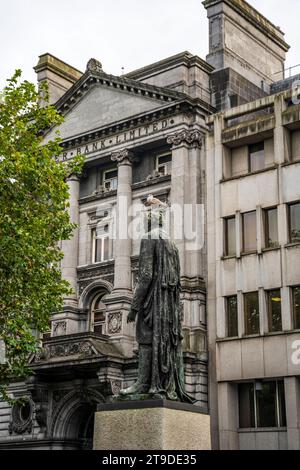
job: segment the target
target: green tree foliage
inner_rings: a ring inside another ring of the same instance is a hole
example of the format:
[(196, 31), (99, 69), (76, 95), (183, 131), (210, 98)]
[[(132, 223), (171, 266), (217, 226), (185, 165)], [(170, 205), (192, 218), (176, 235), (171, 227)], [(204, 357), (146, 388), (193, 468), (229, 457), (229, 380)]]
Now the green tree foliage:
[(72, 161), (72, 166), (58, 161), (56, 156), (62, 153), (58, 132), (53, 140), (44, 139), (45, 131), (62, 123), (63, 119), (54, 106), (48, 105), (48, 95), (46, 87), (36, 90), (35, 85), (27, 81), (21, 81), (21, 71), (17, 70), (0, 95), (0, 338), (5, 345), (6, 361), (0, 364), (0, 394), (7, 398), (7, 385), (11, 380), (27, 377), (31, 373), (28, 364), (29, 357), (37, 350), (38, 344), (35, 331), (43, 332), (49, 330), (50, 314), (61, 309), (63, 296), (70, 292), (70, 286), (61, 278), (60, 265), (62, 253), (59, 247), (59, 241), (69, 239), (75, 226), (71, 223), (67, 209), (69, 192), (66, 180), (71, 173), (80, 171), (82, 160)]

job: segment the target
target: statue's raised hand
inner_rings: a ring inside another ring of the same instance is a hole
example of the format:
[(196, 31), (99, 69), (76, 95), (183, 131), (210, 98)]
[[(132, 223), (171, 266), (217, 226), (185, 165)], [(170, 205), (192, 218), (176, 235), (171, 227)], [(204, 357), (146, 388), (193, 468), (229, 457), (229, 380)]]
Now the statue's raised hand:
[(135, 321), (137, 313), (135, 310), (130, 310), (127, 317), (127, 323), (131, 323)]

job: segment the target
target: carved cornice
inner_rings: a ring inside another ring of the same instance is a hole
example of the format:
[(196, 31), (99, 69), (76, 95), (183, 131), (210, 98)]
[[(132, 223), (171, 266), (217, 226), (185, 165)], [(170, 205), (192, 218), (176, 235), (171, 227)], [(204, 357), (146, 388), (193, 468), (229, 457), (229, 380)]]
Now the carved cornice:
[(195, 147), (197, 147), (201, 148), (203, 140), (203, 136), (201, 132), (197, 129), (189, 130), (184, 129), (184, 130), (175, 133), (168, 136), (167, 137), (167, 143), (173, 145), (173, 147), (177, 147), (183, 144)]
[(118, 165), (127, 164), (133, 164), (137, 159), (134, 154), (130, 150), (126, 149), (122, 149), (122, 150), (114, 152), (111, 155), (111, 160), (118, 163)]

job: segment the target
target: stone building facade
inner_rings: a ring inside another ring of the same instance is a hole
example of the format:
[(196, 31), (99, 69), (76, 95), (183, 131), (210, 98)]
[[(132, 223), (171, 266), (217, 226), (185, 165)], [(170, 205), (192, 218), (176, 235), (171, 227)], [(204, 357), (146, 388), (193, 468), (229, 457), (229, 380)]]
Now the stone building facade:
[[(11, 384), (10, 392), (14, 397), (26, 395), (31, 399), (24, 408), (0, 403), (0, 448), (67, 449), (90, 448), (93, 428), (93, 415), (97, 406), (134, 381), (138, 369), (133, 325), (126, 323), (137, 272), (139, 240), (124, 236), (124, 228), (132, 227), (133, 215), (127, 208), (143, 203), (150, 193), (174, 206), (206, 207), (203, 222), (204, 243), (196, 251), (185, 237), (175, 238), (180, 253), (182, 290), (185, 378), (187, 391), (196, 398), (198, 405), (211, 411), (213, 448), (299, 448), (299, 365), (292, 364), (291, 352), (299, 335), (296, 330), (300, 316), (296, 306), (300, 276), (297, 260), (297, 225), (288, 231), (291, 223), (297, 219), (298, 182), (299, 112), (291, 96), (291, 81), (284, 81), (284, 60), (288, 48), (282, 32), (243, 0), (207, 0), (202, 3), (208, 12), (210, 44), (206, 60), (185, 52), (118, 77), (107, 74), (98, 60), (90, 59), (84, 74), (49, 54), (41, 55), (36, 68), (38, 81), (49, 82), (52, 101), (66, 118), (60, 129), (64, 150), (58, 158), (68, 160), (79, 154), (86, 156), (83, 175), (70, 177), (70, 216), (78, 225), (71, 240), (62, 242), (64, 257), (61, 267), (63, 276), (71, 284), (74, 294), (64, 299), (64, 310), (52, 316), (50, 332), (43, 337), (41, 351), (29, 360), (35, 373), (29, 381)], [(261, 421), (258, 410), (266, 394), (269, 413), (265, 422)], [(194, 217), (186, 214), (182, 225)], [(51, 130), (45, 138), (51, 138), (56, 130)], [(275, 314), (271, 308), (276, 298)]]

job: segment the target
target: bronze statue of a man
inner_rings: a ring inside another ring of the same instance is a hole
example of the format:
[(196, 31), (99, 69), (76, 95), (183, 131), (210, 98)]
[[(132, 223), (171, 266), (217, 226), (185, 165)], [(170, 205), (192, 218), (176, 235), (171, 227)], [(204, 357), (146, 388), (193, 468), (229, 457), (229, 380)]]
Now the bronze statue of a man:
[(178, 250), (175, 245), (167, 236), (162, 227), (164, 204), (160, 203), (157, 208), (149, 211), (148, 216), (148, 232), (142, 237), (140, 250), (138, 280), (127, 321), (134, 322), (137, 318), (136, 331), (136, 337), (139, 347), (139, 363), (138, 378), (135, 384), (119, 393), (123, 396), (130, 395), (148, 394), (156, 398), (163, 398), (188, 402), (195, 401), (185, 393), (183, 363), (181, 346), (182, 338), (181, 324), (180, 283), (180, 266)]

